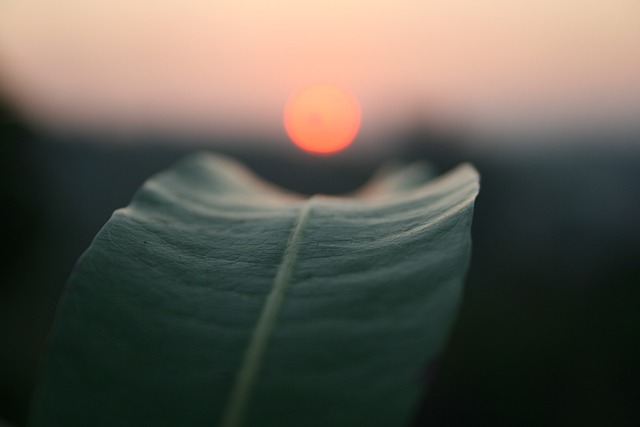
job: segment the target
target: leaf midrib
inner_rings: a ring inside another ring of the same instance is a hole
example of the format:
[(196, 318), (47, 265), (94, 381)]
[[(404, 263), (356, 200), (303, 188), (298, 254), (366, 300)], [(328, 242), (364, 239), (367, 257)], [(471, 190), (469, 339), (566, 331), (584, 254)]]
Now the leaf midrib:
[(286, 248), (271, 289), (262, 312), (254, 329), (234, 384), (219, 427), (239, 427), (242, 423), (244, 414), (256, 382), (269, 342), (277, 323), (278, 318), (288, 290), (291, 284), (293, 272), (299, 250), (303, 232), (309, 218), (312, 204), (316, 197), (311, 197), (305, 202), (300, 211), (288, 240)]

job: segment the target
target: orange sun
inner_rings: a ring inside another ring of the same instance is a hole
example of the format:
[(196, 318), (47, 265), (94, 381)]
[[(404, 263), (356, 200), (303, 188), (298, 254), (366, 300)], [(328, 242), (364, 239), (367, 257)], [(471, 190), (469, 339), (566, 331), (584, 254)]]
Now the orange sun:
[(350, 145), (355, 137), (360, 126), (361, 116), (360, 107), (356, 98), (349, 92), (339, 87), (328, 84), (318, 84), (307, 87), (292, 95), (285, 106), (284, 115), (284, 125), (287, 133), (294, 143), (301, 148), (307, 151), (320, 154), (327, 154), (339, 151)]

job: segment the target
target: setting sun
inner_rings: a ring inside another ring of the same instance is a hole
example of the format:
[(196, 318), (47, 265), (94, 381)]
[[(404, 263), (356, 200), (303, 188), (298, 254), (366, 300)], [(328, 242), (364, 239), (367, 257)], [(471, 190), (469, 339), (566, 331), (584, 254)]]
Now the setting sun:
[(284, 125), (287, 133), (294, 143), (304, 150), (315, 153), (327, 154), (339, 151), (350, 145), (354, 139), (360, 127), (361, 115), (359, 103), (355, 97), (344, 89), (330, 84), (317, 84), (305, 88), (291, 96), (285, 107), (284, 116)]

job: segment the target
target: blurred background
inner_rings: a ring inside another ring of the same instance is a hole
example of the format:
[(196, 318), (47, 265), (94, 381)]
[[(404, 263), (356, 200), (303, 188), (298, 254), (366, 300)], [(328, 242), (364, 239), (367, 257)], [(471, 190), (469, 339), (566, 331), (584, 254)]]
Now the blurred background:
[[(415, 417), (415, 426), (571, 426), (634, 426), (640, 424), (640, 269), (640, 3), (636, 0), (482, 0), (367, 0), (300, 2), (289, 0), (206, 1), (202, 0), (115, 0), (100, 3), (75, 0), (2, 0), (0, 7), (0, 411), (0, 425), (25, 426), (39, 362), (58, 299), (73, 265), (114, 210), (127, 204), (144, 180), (193, 150), (210, 150), (235, 157), (266, 179), (301, 193), (344, 193), (363, 185), (377, 167), (389, 160), (427, 160), (443, 172), (463, 161), (473, 162), (483, 176), (473, 226), (474, 252), (460, 317)], [(332, 156), (315, 156), (301, 151), (289, 141), (281, 123), (284, 105), (293, 91), (320, 80), (348, 87), (360, 100), (363, 126), (350, 147)]]

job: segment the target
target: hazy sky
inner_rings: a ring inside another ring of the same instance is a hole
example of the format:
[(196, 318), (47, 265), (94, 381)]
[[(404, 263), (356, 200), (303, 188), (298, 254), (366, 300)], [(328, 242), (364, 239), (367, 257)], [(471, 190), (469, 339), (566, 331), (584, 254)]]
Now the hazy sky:
[(196, 127), (233, 132), (281, 130), (282, 109), (290, 93), (303, 85), (321, 80), (349, 86), (362, 102), (363, 130), (374, 131), (383, 126), (397, 126), (419, 119), (470, 121), (480, 126), (501, 127), (519, 124), (567, 125), (588, 121), (640, 121), (640, 0), (342, 0), (303, 1), (297, 0), (113, 0), (101, 2), (82, 0), (0, 0), (0, 88), (35, 117), (57, 123), (97, 123), (107, 126)]

